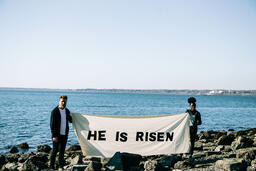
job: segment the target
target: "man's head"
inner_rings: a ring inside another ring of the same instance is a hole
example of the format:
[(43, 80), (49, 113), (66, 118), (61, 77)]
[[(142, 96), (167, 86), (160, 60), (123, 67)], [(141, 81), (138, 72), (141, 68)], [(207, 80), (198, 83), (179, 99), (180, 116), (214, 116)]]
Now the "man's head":
[(59, 108), (64, 109), (66, 107), (67, 101), (67, 96), (65, 95), (61, 95), (59, 98)]
[(193, 112), (195, 110), (196, 106), (196, 98), (192, 97), (190, 97), (189, 99), (188, 97), (188, 102), (190, 106), (190, 108)]

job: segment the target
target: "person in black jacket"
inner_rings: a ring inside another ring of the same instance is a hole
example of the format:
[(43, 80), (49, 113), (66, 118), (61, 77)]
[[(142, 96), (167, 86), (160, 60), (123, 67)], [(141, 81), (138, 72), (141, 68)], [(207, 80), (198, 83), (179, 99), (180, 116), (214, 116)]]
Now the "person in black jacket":
[(52, 169), (56, 169), (54, 168), (55, 162), (55, 160), (57, 152), (59, 152), (59, 159), (58, 157), (59, 164), (59, 168), (63, 169), (64, 163), (65, 163), (64, 158), (64, 154), (67, 141), (68, 137), (69, 127), (68, 122), (72, 123), (72, 118), (70, 114), (70, 111), (66, 108), (67, 100), (67, 96), (65, 95), (61, 95), (59, 98), (59, 105), (52, 110), (51, 115), (50, 121), (50, 125), (52, 136), (53, 149), (50, 158), (50, 168)]
[(188, 97), (188, 102), (190, 106), (190, 109), (185, 112), (189, 113), (190, 117), (190, 137), (191, 145), (190, 154), (190, 158), (193, 154), (195, 140), (197, 135), (198, 125), (201, 125), (202, 123), (201, 118), (201, 114), (196, 109), (196, 99), (194, 97), (190, 97), (189, 99)]

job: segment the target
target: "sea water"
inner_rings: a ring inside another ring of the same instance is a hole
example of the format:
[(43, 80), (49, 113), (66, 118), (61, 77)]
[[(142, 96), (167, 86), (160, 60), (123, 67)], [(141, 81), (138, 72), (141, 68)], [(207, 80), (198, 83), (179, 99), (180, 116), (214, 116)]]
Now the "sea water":
[[(106, 115), (160, 115), (184, 113), (189, 107), (187, 102), (187, 98), (193, 95), (148, 94), (124, 93), (94, 93), (67, 91), (33, 90), (0, 90), (0, 154), (8, 153), (10, 147), (25, 142), (29, 143), (30, 151), (34, 151), (38, 145), (45, 144), (52, 146), (50, 128), (50, 114), (53, 108), (58, 105), (58, 99), (61, 94), (68, 94), (68, 101), (67, 106), (72, 113), (84, 113)], [(197, 109), (201, 114), (203, 124), (199, 128), (198, 132), (204, 130), (226, 130), (231, 129), (238, 130), (256, 127), (256, 97), (236, 96), (217, 96), (195, 95), (197, 102)], [(70, 132), (67, 146), (74, 144), (78, 144), (78, 140), (70, 123)]]

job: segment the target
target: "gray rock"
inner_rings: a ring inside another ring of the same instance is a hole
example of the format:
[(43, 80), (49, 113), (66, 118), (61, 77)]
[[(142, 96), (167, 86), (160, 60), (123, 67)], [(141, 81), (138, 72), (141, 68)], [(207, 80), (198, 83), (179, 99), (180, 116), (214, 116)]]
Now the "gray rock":
[(241, 149), (236, 151), (236, 158), (238, 158), (239, 160), (239, 158), (243, 159), (248, 166), (252, 164), (250, 163), (255, 159), (256, 155), (256, 147), (252, 148)]
[(6, 159), (4, 155), (0, 155), (0, 166), (6, 163)]
[(9, 154), (5, 156), (6, 162), (6, 163), (10, 162), (8, 163), (18, 162), (19, 154)]
[(22, 154), (18, 159), (19, 164), (20, 163), (24, 163), (30, 156), (29, 154)]
[(18, 147), (22, 149), (29, 149), (29, 145), (25, 142), (18, 145)]
[(52, 148), (48, 145), (40, 145), (38, 147), (37, 145), (37, 150), (35, 151), (40, 152), (50, 153)]
[(243, 161), (239, 159), (225, 159), (221, 160), (218, 160), (215, 164), (215, 170), (218, 171), (224, 171), (222, 170), (229, 171), (245, 171), (247, 167), (245, 163), (241, 162)]
[(219, 138), (217, 141), (217, 145), (232, 145), (230, 144), (234, 141), (235, 137), (233, 134), (228, 134), (230, 135), (223, 135), (220, 137)]
[(240, 136), (236, 138), (235, 141), (232, 142), (231, 147), (233, 150), (237, 150), (243, 148), (252, 147), (253, 143), (253, 140), (250, 139), (246, 137)]
[(102, 166), (103, 165), (99, 162), (92, 161), (85, 170), (86, 171), (101, 171)]
[(75, 165), (83, 163), (82, 158), (82, 156), (80, 155), (79, 155), (75, 156), (75, 157), (71, 159), (70, 164), (71, 165)]
[(220, 145), (216, 147), (215, 150), (216, 152), (220, 152), (224, 150), (226, 148), (222, 145)]
[(242, 136), (246, 136), (255, 135), (256, 133), (256, 128), (252, 128), (254, 129), (241, 130), (233, 133), (231, 133), (235, 135), (235, 137)]
[(251, 161), (251, 166), (252, 166), (256, 167), (256, 159), (255, 159)]
[(12, 153), (18, 153), (19, 151), (17, 147), (15, 146), (11, 147), (11, 148), (9, 152)]
[(80, 145), (74, 145), (70, 146), (66, 151), (68, 152), (75, 151), (80, 151), (81, 149)]
[(23, 170), (32, 171), (39, 171), (45, 169), (49, 168), (48, 167), (46, 163), (40, 160), (43, 160), (39, 158), (41, 157), (34, 156), (30, 156), (32, 157), (29, 157), (29, 159), (25, 161), (24, 165), (23, 163), (23, 168), (22, 168)]
[(157, 170), (171, 170), (171, 168), (173, 168), (175, 163), (181, 160), (182, 158), (180, 156), (176, 155), (170, 155), (172, 156), (167, 156), (163, 157), (159, 160), (157, 162)]
[(7, 163), (6, 165), (5, 163), (5, 168), (12, 171), (17, 171), (18, 165), (17, 163)]
[(157, 161), (155, 160), (149, 160), (145, 162), (144, 165), (144, 171), (155, 171), (155, 170), (157, 166)]
[(192, 168), (194, 166), (192, 162), (186, 160), (184, 161), (178, 161), (174, 166), (175, 169), (181, 169), (188, 168)]
[(225, 146), (224, 151), (225, 152), (229, 152), (233, 151), (230, 145), (225, 145), (224, 148)]
[(248, 166), (246, 170), (247, 171), (256, 171), (256, 167), (254, 166)]

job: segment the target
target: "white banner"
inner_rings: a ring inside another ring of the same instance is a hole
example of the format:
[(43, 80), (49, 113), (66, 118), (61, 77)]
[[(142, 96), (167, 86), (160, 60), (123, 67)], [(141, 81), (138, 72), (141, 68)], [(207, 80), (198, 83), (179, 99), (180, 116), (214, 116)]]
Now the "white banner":
[(144, 156), (150, 155), (184, 153), (188, 153), (190, 148), (189, 131), (189, 113), (183, 113), (183, 114), (156, 116), (115, 116), (92, 115), (86, 114), (72, 114), (73, 126), (82, 149), (83, 154), (87, 156), (95, 156), (112, 157), (117, 152), (125, 152), (143, 155)]

